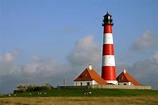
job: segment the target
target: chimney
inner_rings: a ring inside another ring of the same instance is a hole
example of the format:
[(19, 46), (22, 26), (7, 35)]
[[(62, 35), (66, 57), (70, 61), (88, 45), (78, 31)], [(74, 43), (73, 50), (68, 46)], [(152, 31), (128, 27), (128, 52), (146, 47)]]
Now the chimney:
[(124, 68), (123, 72), (126, 73), (126, 68)]
[(91, 70), (92, 70), (92, 63), (91, 65), (90, 63), (88, 68)]

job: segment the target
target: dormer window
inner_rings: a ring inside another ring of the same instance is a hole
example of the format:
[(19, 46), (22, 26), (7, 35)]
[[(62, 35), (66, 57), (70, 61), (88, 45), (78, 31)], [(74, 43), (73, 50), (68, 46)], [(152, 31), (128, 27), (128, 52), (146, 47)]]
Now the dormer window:
[(121, 82), (122, 80), (122, 78), (118, 78), (118, 81)]

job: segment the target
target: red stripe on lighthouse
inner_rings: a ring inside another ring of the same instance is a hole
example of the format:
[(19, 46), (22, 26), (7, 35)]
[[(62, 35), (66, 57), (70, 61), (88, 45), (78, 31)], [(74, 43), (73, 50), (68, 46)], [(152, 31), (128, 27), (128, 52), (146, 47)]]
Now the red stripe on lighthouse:
[(104, 28), (104, 33), (112, 33), (112, 25), (110, 23), (109, 25), (105, 25)]
[(104, 78), (106, 80), (116, 80), (116, 70), (115, 66), (102, 66), (102, 78)]
[(104, 44), (103, 47), (103, 55), (114, 55), (114, 45), (112, 44)]

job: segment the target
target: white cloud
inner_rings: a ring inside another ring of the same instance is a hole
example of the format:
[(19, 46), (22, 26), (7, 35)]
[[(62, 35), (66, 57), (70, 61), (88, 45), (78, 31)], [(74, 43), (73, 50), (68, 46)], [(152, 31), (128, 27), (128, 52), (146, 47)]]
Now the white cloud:
[(146, 31), (133, 43), (132, 48), (134, 51), (140, 51), (145, 49), (154, 47), (158, 45), (158, 40), (154, 34), (149, 31)]
[(12, 53), (5, 53), (5, 55), (1, 57), (0, 58), (0, 62), (4, 62), (9, 63), (13, 62), (16, 58), (16, 52)]
[(20, 71), (26, 75), (32, 76), (37, 78), (41, 77), (39, 78), (45, 78), (50, 77), (57, 76), (61, 74), (65, 74), (63, 73), (67, 72), (68, 68), (69, 67), (63, 64), (61, 64), (52, 59), (48, 58), (41, 57), (35, 56), (32, 57), (32, 62), (25, 65), (24, 65), (22, 70)]
[(1, 75), (11, 74), (14, 67), (15, 68), (16, 68), (16, 64), (15, 66), (13, 62), (15, 61), (16, 57), (16, 53), (14, 52), (12, 53), (6, 53), (2, 56), (0, 58), (0, 73), (1, 71), (0, 75), (3, 76)]
[(150, 59), (150, 60), (158, 63), (158, 51), (156, 51), (152, 56)]
[(37, 63), (33, 63), (31, 64), (27, 64), (25, 68), (24, 69), (25, 72), (31, 75), (32, 74), (37, 73), (38, 65)]
[(67, 59), (70, 63), (71, 65), (78, 66), (83, 66), (83, 65), (85, 66), (91, 63), (93, 64), (94, 62), (94, 64), (99, 62), (101, 59), (101, 46), (97, 43), (94, 41), (94, 39), (93, 35), (89, 35), (85, 37), (77, 42), (71, 52), (67, 57)]

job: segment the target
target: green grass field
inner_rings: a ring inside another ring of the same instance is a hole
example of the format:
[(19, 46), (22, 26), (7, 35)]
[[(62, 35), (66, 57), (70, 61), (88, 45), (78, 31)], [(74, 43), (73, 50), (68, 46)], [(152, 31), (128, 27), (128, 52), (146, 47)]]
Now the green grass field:
[[(16, 94), (11, 94), (11, 96), (5, 95), (1, 96), (0, 99), (0, 105), (141, 105), (139, 104), (146, 105), (158, 105), (158, 91), (154, 90), (132, 90), (126, 89), (128, 90), (122, 89), (59, 89), (53, 89), (48, 91), (32, 92), (30, 96), (30, 93), (26, 93)], [(91, 94), (85, 94), (83, 93), (88, 93), (86, 92), (91, 92)]]
[[(50, 90), (44, 91), (37, 92), (39, 91), (35, 92), (31, 92), (31, 95), (30, 92), (24, 93), (20, 93), (16, 94), (16, 97), (53, 97), (51, 96), (56, 97), (70, 97), (75, 96), (80, 97), (84, 96), (85, 98), (85, 96), (96, 97), (100, 97), (109, 96), (107, 97), (114, 96), (120, 96), (118, 97), (129, 96), (127, 97), (132, 96), (158, 96), (158, 91), (156, 90), (144, 90), (128, 89), (54, 89)], [(84, 94), (88, 92), (91, 92), (91, 94)], [(4, 95), (6, 96), (1, 96), (2, 97), (8, 97), (8, 95)], [(15, 96), (13, 93), (11, 96)], [(41, 94), (38, 94), (39, 93)]]

